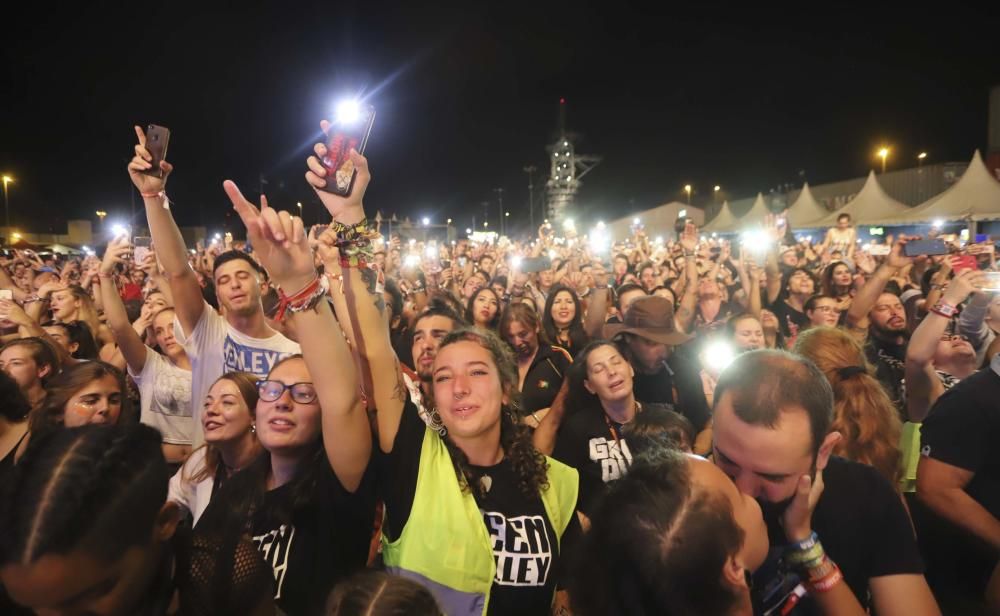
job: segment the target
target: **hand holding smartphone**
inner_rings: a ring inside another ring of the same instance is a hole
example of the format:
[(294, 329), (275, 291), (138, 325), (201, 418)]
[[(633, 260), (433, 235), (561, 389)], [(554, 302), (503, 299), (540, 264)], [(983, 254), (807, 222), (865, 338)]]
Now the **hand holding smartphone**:
[(170, 138), (170, 130), (166, 127), (150, 124), (147, 128), (145, 138), (145, 147), (152, 157), (150, 169), (143, 171), (145, 174), (160, 178), (164, 177), (161, 167), (161, 162), (166, 160), (167, 151)]
[(326, 153), (319, 161), (326, 170), (325, 185), (321, 190), (346, 197), (351, 194), (356, 176), (356, 170), (350, 156), (350, 150), (356, 150), (359, 154), (363, 154), (374, 122), (375, 110), (371, 105), (362, 105), (356, 102), (349, 101), (338, 105), (337, 116), (327, 132)]

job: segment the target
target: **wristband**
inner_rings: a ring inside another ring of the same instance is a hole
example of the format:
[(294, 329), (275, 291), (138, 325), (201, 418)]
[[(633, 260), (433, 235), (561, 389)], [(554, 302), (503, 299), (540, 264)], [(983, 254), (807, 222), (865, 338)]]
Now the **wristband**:
[(952, 318), (959, 312), (956, 306), (940, 299), (929, 311), (946, 318)]
[(820, 593), (829, 591), (836, 585), (844, 579), (841, 570), (836, 565), (833, 571), (823, 579), (810, 583), (809, 585), (814, 592), (818, 592)]

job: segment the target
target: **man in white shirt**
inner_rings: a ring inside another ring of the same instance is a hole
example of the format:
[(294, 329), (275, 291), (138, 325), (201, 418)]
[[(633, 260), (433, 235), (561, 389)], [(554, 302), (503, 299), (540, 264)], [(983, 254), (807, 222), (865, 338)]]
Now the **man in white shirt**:
[[(150, 174), (152, 158), (145, 146), (145, 136), (140, 127), (135, 128), (140, 143), (136, 146), (136, 155), (129, 165), (129, 173), (144, 200), (148, 223), (157, 257), (170, 282), (175, 304), (175, 337), (188, 354), (192, 369), (192, 416), (200, 429), (202, 405), (209, 388), (218, 377), (230, 371), (245, 371), (264, 379), (274, 364), (289, 355), (301, 352), (299, 345), (268, 326), (264, 316), (261, 298), (268, 287), (263, 269), (246, 254), (235, 250), (221, 254), (214, 262), (213, 281), (223, 315), (218, 314), (204, 299), (197, 277), (188, 262), (186, 246), (169, 209), (169, 202), (164, 192), (166, 180), (173, 168), (169, 162), (161, 161), (159, 174)], [(202, 430), (195, 429), (193, 441), (195, 448), (204, 442)]]

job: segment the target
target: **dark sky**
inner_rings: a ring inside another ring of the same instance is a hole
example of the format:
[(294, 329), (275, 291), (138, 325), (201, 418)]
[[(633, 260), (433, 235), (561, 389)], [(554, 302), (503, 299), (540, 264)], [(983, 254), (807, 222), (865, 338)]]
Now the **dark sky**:
[(36, 14), (5, 8), (0, 113), (0, 169), (17, 177), (10, 194), (14, 223), (42, 230), (101, 209), (128, 214), (131, 186), (124, 168), (134, 142), (132, 124), (159, 123), (173, 130), (169, 158), (177, 166), (168, 188), (181, 224), (203, 223), (216, 231), (230, 209), (220, 183), (229, 177), (253, 194), (263, 172), (272, 202), (286, 209), (305, 201), (307, 222), (319, 219), (319, 204), (302, 179), (305, 157), (338, 95), (365, 90), (379, 112), (368, 151), (375, 179), (365, 203), (371, 208), (441, 221), (450, 215), (464, 228), (501, 186), (514, 217), (523, 220), (527, 213), (526, 163), (548, 170), (544, 146), (553, 138), (559, 96), (569, 100), (569, 126), (584, 137), (579, 150), (603, 155), (605, 161), (585, 179), (576, 214), (610, 218), (679, 197), (686, 181), (706, 198), (716, 182), (734, 199), (796, 179), (801, 169), (812, 183), (857, 177), (873, 165), (872, 152), (883, 140), (893, 146), (896, 167), (926, 148), (930, 161), (967, 160), (975, 147), (985, 148), (989, 86), (1000, 83), (994, 27), (996, 16), (956, 3), (880, 12), (872, 5), (826, 15), (727, 8), (718, 4), (686, 14), (659, 2), (656, 11), (611, 2), (603, 11), (569, 3), (499, 4), (449, 9), (365, 3), (275, 4), (263, 9), (183, 9), (180, 4), (144, 2), (125, 9), (92, 9), (81, 3)]

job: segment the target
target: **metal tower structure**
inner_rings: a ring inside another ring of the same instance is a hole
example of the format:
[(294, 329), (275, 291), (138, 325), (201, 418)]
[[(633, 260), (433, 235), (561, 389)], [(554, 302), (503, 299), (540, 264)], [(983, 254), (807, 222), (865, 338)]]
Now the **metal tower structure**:
[(562, 97), (559, 102), (559, 121), (558, 140), (546, 148), (550, 155), (551, 171), (546, 185), (547, 195), (547, 215), (550, 220), (559, 221), (566, 217), (572, 207), (576, 193), (582, 184), (581, 179), (602, 161), (600, 156), (577, 154), (575, 144), (579, 139), (578, 135), (567, 132), (565, 127), (566, 101)]

